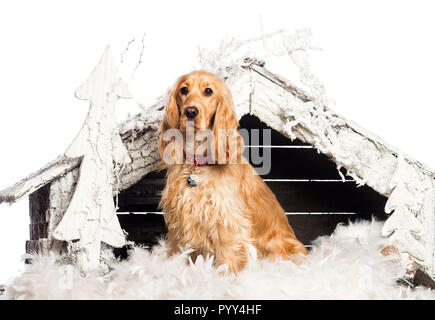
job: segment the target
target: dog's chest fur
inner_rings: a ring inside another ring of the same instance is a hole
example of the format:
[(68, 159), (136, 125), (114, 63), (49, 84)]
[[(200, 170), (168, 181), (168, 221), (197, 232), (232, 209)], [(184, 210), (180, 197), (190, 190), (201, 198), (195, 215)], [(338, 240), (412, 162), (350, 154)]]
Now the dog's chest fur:
[(250, 236), (251, 219), (246, 211), (244, 202), (240, 194), (241, 180), (234, 178), (238, 177), (227, 170), (237, 170), (236, 166), (205, 166), (196, 168), (195, 173), (199, 179), (198, 185), (194, 187), (188, 186), (187, 179), (192, 171), (192, 165), (175, 165), (168, 169), (167, 179), (160, 205), (166, 213), (165, 220), (168, 227), (168, 239), (190, 246), (203, 252), (215, 253), (216, 248), (222, 245), (232, 245), (223, 243), (230, 237), (233, 241), (239, 239), (245, 242)]

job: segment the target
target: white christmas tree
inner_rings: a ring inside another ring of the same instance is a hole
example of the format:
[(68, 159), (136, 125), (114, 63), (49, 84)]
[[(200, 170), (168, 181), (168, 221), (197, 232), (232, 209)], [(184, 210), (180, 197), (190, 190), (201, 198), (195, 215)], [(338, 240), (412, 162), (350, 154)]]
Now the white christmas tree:
[[(390, 182), (390, 186), (393, 190), (386, 204), (385, 209), (385, 213), (392, 213), (391, 217), (385, 221), (382, 231), (382, 235), (389, 237), (390, 243), (397, 247), (403, 256), (408, 256), (412, 253), (413, 257), (419, 260), (424, 260), (424, 245), (420, 239), (424, 239), (424, 227), (416, 216), (420, 211), (424, 200), (425, 192), (423, 182), (416, 190), (413, 184), (410, 184), (405, 181), (419, 181), (416, 171), (412, 169), (411, 165), (406, 162), (402, 154), (399, 154), (396, 169)], [(403, 259), (402, 262), (407, 263), (408, 259)]]
[(130, 98), (131, 94), (126, 86), (122, 83), (118, 73), (118, 69), (113, 60), (110, 47), (107, 47), (99, 63), (86, 82), (77, 89), (75, 94), (78, 99), (91, 101), (87, 117), (81, 130), (73, 142), (65, 152), (65, 156), (73, 158), (82, 157), (78, 182), (68, 208), (53, 234), (56, 239), (65, 241), (78, 240), (78, 262), (85, 271), (94, 270), (99, 264), (101, 241), (113, 247), (120, 247), (126, 244), (125, 235), (121, 228), (117, 217), (113, 197), (114, 165), (123, 166), (131, 161), (119, 135), (116, 118), (115, 103), (119, 98)]

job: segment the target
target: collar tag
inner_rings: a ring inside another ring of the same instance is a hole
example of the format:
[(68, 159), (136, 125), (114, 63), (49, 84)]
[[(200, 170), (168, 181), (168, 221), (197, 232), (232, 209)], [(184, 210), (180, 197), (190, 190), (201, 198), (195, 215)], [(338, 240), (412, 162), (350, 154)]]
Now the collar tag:
[(193, 187), (197, 186), (199, 181), (199, 177), (195, 174), (193, 174), (193, 173), (189, 175), (187, 179), (187, 182), (189, 186)]

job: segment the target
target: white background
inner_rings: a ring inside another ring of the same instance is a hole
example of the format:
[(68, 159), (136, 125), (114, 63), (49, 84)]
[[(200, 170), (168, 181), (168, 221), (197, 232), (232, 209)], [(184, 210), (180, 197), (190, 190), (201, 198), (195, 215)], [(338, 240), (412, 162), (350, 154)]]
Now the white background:
[[(243, 39), (259, 36), (261, 32), (259, 15), (261, 14), (265, 34), (283, 28), (290, 30), (310, 28), (314, 35), (313, 44), (324, 49), (313, 53), (311, 58), (313, 70), (325, 84), (329, 98), (335, 100), (335, 110), (415, 158), (435, 169), (434, 124), (435, 106), (433, 92), (435, 68), (435, 25), (433, 1), (281, 1), (144, 1), (38, 1), (5, 1), (0, 3), (0, 189), (4, 189), (52, 160), (64, 151), (80, 128), (88, 110), (88, 103), (74, 99), (74, 90), (84, 82), (98, 61), (107, 44), (111, 44), (116, 60), (129, 40), (136, 37), (135, 46), (124, 58), (134, 62), (139, 54), (141, 35), (146, 32), (143, 60), (130, 87), (136, 99), (118, 106), (119, 120), (128, 112), (138, 112), (137, 101), (149, 106), (171, 86), (178, 76), (195, 68), (197, 64), (197, 46), (212, 48), (218, 46), (221, 38), (228, 36)], [(27, 197), (12, 206), (0, 204), (0, 284), (4, 283), (22, 267), (20, 260), (29, 231), (28, 202)], [(286, 59), (269, 64), (270, 69), (292, 80), (297, 76), (289, 71)], [(128, 75), (131, 70), (121, 70)]]

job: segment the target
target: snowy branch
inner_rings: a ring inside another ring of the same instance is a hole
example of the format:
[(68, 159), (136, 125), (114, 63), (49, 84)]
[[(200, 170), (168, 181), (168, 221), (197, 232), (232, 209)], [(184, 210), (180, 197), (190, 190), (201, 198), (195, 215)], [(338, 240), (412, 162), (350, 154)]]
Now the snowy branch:
[(133, 39), (129, 41), (126, 47), (122, 53), (121, 52), (120, 59), (120, 64), (123, 64), (124, 62), (124, 57), (127, 52), (128, 52), (131, 45), (135, 40), (135, 38), (133, 38)]
[(142, 62), (143, 52), (144, 54), (145, 45), (144, 41), (145, 37), (146, 34), (144, 33), (142, 37), (141, 44), (141, 50), (139, 56), (138, 61), (133, 70), (129, 82), (128, 80), (127, 86), (134, 80), (134, 76), (137, 70)]

